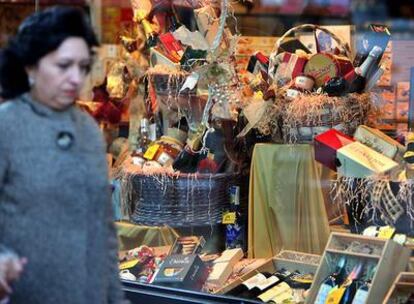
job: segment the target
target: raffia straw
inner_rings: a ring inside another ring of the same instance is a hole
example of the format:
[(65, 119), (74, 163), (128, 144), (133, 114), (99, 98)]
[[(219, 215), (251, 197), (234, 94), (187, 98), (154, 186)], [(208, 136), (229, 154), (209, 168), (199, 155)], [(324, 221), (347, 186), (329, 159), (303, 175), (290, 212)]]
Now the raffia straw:
[[(379, 191), (387, 191), (388, 185), (391, 182), (390, 179), (384, 176), (378, 176), (361, 179), (362, 178), (342, 177), (332, 182), (331, 193), (332, 202), (344, 205), (349, 205), (355, 203), (363, 207), (361, 215), (370, 216), (372, 217), (367, 219), (370, 223), (379, 220), (376, 216), (381, 215), (381, 220), (389, 224), (394, 224), (393, 220), (388, 214), (381, 200), (376, 199), (375, 197), (383, 198), (382, 192), (375, 193)], [(410, 180), (398, 182), (398, 190), (394, 197), (403, 205), (406, 214), (410, 220), (411, 229), (413, 228), (414, 222), (414, 207), (413, 203), (414, 181)], [(353, 215), (357, 223), (362, 219)]]

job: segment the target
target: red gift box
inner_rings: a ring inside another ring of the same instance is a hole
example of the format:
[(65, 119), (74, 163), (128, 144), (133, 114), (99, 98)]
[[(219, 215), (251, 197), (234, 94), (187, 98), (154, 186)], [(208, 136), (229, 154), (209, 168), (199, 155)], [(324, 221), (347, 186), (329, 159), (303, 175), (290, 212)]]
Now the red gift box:
[(308, 61), (307, 58), (301, 57), (295, 54), (287, 52), (285, 52), (283, 56), (282, 62), (284, 62), (288, 64), (288, 68), (291, 73), (290, 72), (292, 80), (293, 79), (297, 76), (303, 73), (305, 65)]
[(314, 137), (315, 156), (315, 160), (321, 163), (331, 169), (335, 171), (337, 170), (336, 165), (337, 154), (337, 150), (355, 141), (354, 139), (334, 129), (331, 129)]

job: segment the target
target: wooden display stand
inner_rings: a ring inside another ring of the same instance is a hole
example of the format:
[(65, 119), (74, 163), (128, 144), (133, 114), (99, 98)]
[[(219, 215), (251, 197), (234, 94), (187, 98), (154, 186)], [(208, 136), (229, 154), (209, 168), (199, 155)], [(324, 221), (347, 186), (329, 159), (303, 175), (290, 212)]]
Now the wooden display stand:
[[(237, 286), (241, 284), (248, 279), (259, 273), (267, 272), (272, 273), (283, 268), (288, 270), (293, 271), (297, 270), (302, 273), (311, 273), (315, 274), (318, 267), (318, 263), (309, 263), (304, 261), (319, 261), (322, 256), (292, 251), (285, 251), (285, 255), (283, 250), (279, 255), (269, 259), (262, 265), (256, 269), (249, 272), (233, 281), (231, 283), (216, 291), (215, 294), (223, 294), (227, 292)], [(297, 255), (301, 260), (295, 260), (289, 257), (289, 256)]]
[[(376, 271), (372, 280), (372, 284), (367, 297), (367, 303), (381, 303), (385, 297), (388, 290), (399, 273), (406, 269), (411, 253), (411, 249), (403, 247), (394, 241), (351, 234), (341, 233), (332, 233), (327, 244), (314, 280), (309, 293), (306, 303), (314, 303), (320, 287), (325, 278), (334, 271), (335, 266), (331, 262), (345, 255), (347, 260), (364, 261), (366, 265), (376, 266)], [(370, 254), (344, 250), (343, 248), (350, 245), (353, 242), (358, 242), (359, 244), (377, 248), (377, 253)]]
[(396, 279), (388, 292), (386, 297), (383, 303), (389, 303), (392, 299), (395, 294), (395, 292), (400, 291), (414, 292), (414, 273), (412, 272), (401, 272)]

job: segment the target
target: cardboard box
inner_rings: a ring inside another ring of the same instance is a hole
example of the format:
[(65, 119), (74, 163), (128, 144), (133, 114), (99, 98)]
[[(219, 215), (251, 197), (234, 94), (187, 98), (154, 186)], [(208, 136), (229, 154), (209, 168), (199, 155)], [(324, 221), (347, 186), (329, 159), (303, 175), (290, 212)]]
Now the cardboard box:
[(244, 254), (241, 248), (236, 248), (234, 249), (228, 249), (224, 251), (220, 257), (214, 260), (214, 263), (221, 263), (225, 262), (231, 264), (232, 266), (236, 263), (241, 259), (242, 259)]
[(213, 266), (212, 270), (209, 275), (207, 279), (207, 283), (217, 286), (222, 286), (227, 280), (230, 276), (233, 270), (233, 265), (227, 262), (223, 262), (219, 263), (214, 263)]
[(341, 148), (337, 152), (337, 157), (340, 164), (337, 169), (340, 174), (347, 177), (366, 177), (378, 174), (384, 174), (397, 167), (398, 163), (387, 157), (364, 145), (359, 142), (354, 142)]
[(329, 168), (334, 171), (338, 170), (337, 169), (337, 150), (355, 141), (352, 138), (334, 129), (332, 129), (319, 135), (314, 138), (315, 156), (315, 160), (321, 163)]
[(244, 254), (241, 248), (237, 248), (233, 249), (229, 249), (224, 251), (220, 257), (214, 260), (213, 264), (213, 268), (209, 275), (207, 280), (210, 284), (218, 286), (222, 286), (228, 279), (232, 273), (234, 265), (242, 258)]
[(171, 255), (166, 257), (159, 270), (156, 274), (153, 281), (154, 284), (166, 285), (172, 287), (196, 290), (200, 290), (206, 279), (208, 274), (208, 270), (198, 255), (194, 254), (189, 255)]

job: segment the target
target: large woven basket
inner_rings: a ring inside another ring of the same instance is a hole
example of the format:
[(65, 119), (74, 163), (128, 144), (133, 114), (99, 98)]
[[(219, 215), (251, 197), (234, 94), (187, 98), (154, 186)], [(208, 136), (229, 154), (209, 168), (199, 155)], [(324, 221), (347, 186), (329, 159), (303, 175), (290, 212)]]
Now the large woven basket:
[(324, 95), (311, 94), (307, 95), (304, 94), (291, 101), (282, 104), (280, 114), (281, 133), (284, 143), (305, 143), (312, 142), (314, 137), (331, 129), (336, 129), (347, 135), (352, 136), (359, 125), (366, 124), (368, 120), (369, 114), (373, 109), (370, 94), (350, 94), (340, 97), (331, 97)]
[(237, 174), (226, 174), (181, 174), (177, 175), (161, 174), (150, 175), (138, 174), (131, 175), (128, 179), (131, 184), (127, 195), (132, 211), (130, 218), (133, 222), (143, 225), (156, 226), (167, 225), (173, 227), (180, 227), (214, 225), (221, 222), (223, 212), (229, 209), (229, 187), (232, 185), (240, 185), (242, 190), (241, 197), (241, 205), (243, 209), (247, 209), (247, 183), (243, 182)]
[[(353, 135), (358, 125), (366, 123), (370, 113), (373, 109), (370, 94), (366, 93), (362, 94), (348, 94), (338, 97), (331, 97), (326, 94), (308, 93), (301, 93), (298, 97), (291, 99), (286, 97), (287, 86), (277, 88), (276, 95), (276, 111), (274, 108), (272, 113), (277, 113), (277, 122), (279, 139), (286, 143), (307, 143), (312, 142), (315, 136), (332, 128), (337, 129), (346, 134)], [(274, 51), (270, 56), (269, 75), (274, 75), (276, 63), (276, 57), (280, 45), (285, 38), (296, 31), (311, 30), (320, 30), (328, 34), (337, 42), (343, 53), (346, 57), (350, 58), (351, 54), (348, 45), (342, 42), (340, 38), (328, 30), (319, 26), (311, 24), (305, 24), (293, 28), (288, 31), (276, 42)]]

